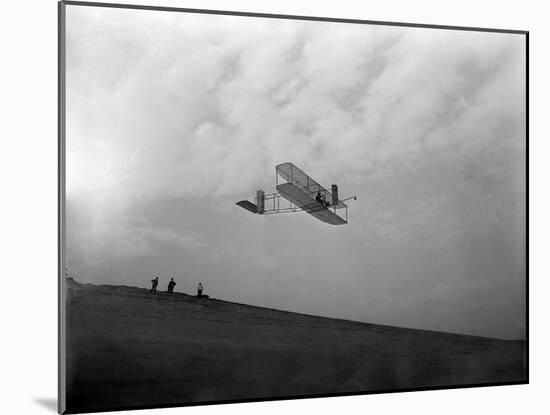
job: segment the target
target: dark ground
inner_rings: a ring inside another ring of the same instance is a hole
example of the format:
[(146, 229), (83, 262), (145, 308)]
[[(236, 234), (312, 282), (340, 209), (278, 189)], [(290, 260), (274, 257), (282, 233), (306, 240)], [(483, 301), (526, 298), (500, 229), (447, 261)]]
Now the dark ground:
[(88, 411), (145, 406), (161, 406), (224, 400), (235, 400), (377, 391), (381, 390), (513, 382), (520, 383), (526, 380), (526, 349), (524, 341), (509, 341), (383, 326), (311, 316), (209, 299), (199, 301), (194, 297), (179, 293), (151, 296), (147, 290), (133, 287), (81, 285), (69, 279), (68, 300), (68, 340), (67, 407), (69, 412)]

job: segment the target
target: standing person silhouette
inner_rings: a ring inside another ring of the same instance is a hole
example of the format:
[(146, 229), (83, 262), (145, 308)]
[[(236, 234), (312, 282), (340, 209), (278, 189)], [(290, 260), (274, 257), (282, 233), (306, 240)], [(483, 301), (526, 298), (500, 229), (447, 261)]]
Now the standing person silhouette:
[(197, 298), (200, 299), (202, 298), (203, 287), (202, 282), (199, 282), (197, 289)]
[(158, 276), (151, 280), (152, 286), (151, 290), (151, 294), (156, 294), (156, 289), (158, 285), (159, 281), (159, 277)]
[(172, 277), (168, 285), (168, 289), (167, 292), (169, 293), (173, 293), (174, 289), (174, 288), (176, 285), (176, 284), (173, 278)]

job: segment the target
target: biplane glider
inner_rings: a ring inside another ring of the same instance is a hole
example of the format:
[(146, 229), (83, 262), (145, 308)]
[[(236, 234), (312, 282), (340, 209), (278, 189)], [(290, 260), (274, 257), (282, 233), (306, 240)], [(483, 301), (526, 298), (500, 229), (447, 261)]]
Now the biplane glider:
[[(338, 185), (332, 184), (330, 192), (289, 161), (276, 166), (276, 193), (267, 194), (261, 189), (256, 192), (255, 203), (244, 199), (235, 204), (255, 214), (277, 214), (282, 213), (305, 212), (326, 223), (334, 225), (348, 224), (348, 207), (344, 202), (351, 199), (357, 200), (357, 195), (342, 200), (338, 199)], [(281, 198), (285, 199), (289, 204), (281, 203)]]

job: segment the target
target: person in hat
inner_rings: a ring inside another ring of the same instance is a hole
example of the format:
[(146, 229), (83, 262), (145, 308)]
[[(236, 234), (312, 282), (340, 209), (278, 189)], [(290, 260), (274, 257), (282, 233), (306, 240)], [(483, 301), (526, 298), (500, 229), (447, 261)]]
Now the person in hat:
[(203, 287), (202, 282), (199, 282), (198, 286), (197, 287), (197, 298), (200, 299), (202, 298)]
[(176, 285), (176, 284), (173, 278), (172, 277), (168, 285), (168, 289), (167, 292), (169, 293), (173, 293), (174, 289), (174, 288)]
[(158, 276), (151, 280), (152, 286), (151, 290), (151, 294), (156, 294), (156, 289), (158, 285), (159, 281), (159, 277)]

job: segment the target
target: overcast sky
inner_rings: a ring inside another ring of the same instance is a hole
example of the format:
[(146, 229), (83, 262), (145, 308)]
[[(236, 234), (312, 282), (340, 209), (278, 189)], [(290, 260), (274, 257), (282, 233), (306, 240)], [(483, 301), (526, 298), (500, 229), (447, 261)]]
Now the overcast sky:
[[(116, 9), (67, 6), (67, 262), (71, 276), (81, 282), (119, 284), (148, 287), (153, 276), (158, 274), (163, 290), (171, 276), (177, 281), (176, 291), (192, 293), (200, 280), (211, 297), (306, 313), (391, 325), (509, 338), (525, 338), (525, 142), (525, 37), (520, 35)], [(237, 200), (252, 198), (258, 188), (274, 192), (276, 163), (293, 162), (323, 185), (339, 184), (340, 196), (360, 195), (350, 206), (348, 225), (330, 226), (306, 214), (256, 216), (234, 205)]]

